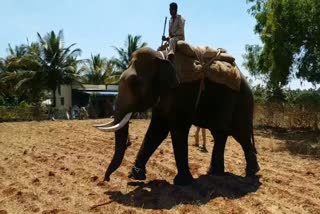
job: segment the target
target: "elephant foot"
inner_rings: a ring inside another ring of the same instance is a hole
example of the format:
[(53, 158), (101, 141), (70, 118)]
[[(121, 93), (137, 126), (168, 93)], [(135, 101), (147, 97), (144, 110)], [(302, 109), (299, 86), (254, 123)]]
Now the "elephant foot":
[(139, 168), (134, 166), (128, 176), (130, 178), (136, 180), (145, 180), (146, 178), (146, 170), (144, 169)]
[(254, 177), (256, 176), (256, 172), (257, 174), (260, 170), (259, 164), (257, 162), (255, 165), (250, 167), (248, 166), (247, 165), (246, 172), (246, 177)]
[(257, 172), (260, 170), (259, 164), (258, 163), (256, 155), (254, 152), (248, 152), (248, 154), (246, 156), (247, 165), (246, 166), (246, 176), (249, 177), (255, 177)]
[(174, 185), (183, 186), (185, 186), (193, 183), (194, 180), (191, 174), (189, 173), (186, 175), (177, 174), (175, 178), (174, 179)]

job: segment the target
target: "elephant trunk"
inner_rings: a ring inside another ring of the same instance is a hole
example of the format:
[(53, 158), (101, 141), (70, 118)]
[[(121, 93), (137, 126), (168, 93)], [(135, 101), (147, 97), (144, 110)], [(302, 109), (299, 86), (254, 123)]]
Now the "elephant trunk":
[[(110, 176), (113, 172), (117, 170), (121, 164), (124, 157), (124, 156), (127, 146), (128, 135), (129, 125), (128, 120), (125, 125), (119, 129), (115, 131), (115, 151), (112, 159), (106, 171), (104, 180), (108, 181), (110, 180)], [(116, 114), (115, 116), (115, 121), (120, 121), (119, 116), (118, 118)]]

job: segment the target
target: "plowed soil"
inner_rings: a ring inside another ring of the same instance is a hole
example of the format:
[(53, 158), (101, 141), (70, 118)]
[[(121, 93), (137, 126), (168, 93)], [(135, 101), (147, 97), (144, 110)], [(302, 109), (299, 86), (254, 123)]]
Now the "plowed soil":
[(192, 145), (194, 141), (193, 135), (195, 128), (191, 130), (189, 141), (189, 163), (192, 174), (196, 179), (194, 184), (186, 187), (179, 187), (171, 184), (176, 173), (176, 167), (170, 138), (166, 139), (151, 158), (147, 166), (147, 180), (143, 182), (135, 182), (126, 177), (131, 169), (149, 123), (149, 120), (133, 120), (130, 125), (132, 144), (127, 150), (125, 159), (117, 172), (112, 175), (110, 182), (102, 182), (104, 173), (113, 155), (114, 143), (114, 134), (101, 132), (92, 127), (93, 124), (102, 122), (106, 120), (86, 120), (84, 121), (60, 121), (5, 123), (0, 123), (0, 214), (10, 213), (62, 213), (200, 213), (320, 213), (320, 160), (316, 158), (292, 153), (288, 147), (287, 138), (276, 135), (269, 131), (255, 130), (257, 148), (259, 153), (258, 157), (261, 168), (258, 178), (244, 178), (245, 164), (244, 156), (240, 146), (230, 137), (228, 141), (225, 156), (225, 164), (228, 175), (211, 177), (205, 175), (210, 163), (213, 141), (211, 136), (207, 131), (208, 141), (208, 153)]

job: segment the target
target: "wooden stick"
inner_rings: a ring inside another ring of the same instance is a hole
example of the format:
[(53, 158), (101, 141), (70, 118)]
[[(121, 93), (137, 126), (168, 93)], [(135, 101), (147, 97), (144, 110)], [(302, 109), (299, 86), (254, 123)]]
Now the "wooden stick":
[[(167, 16), (166, 15), (164, 23), (163, 36), (165, 35), (165, 32), (167, 20)], [(161, 48), (163, 46), (163, 42), (164, 42), (162, 39)]]
[(99, 204), (92, 206), (91, 206), (90, 210), (94, 209), (98, 207), (106, 205), (111, 203), (114, 201), (109, 201), (107, 202), (99, 203)]

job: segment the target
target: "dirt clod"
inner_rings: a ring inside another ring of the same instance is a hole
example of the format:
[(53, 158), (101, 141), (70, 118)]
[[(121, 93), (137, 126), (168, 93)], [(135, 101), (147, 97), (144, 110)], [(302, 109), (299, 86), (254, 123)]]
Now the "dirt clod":
[(51, 176), (55, 176), (55, 173), (51, 171), (49, 171), (48, 175)]
[(91, 183), (92, 182), (95, 182), (98, 178), (98, 176), (94, 176), (90, 178)]

